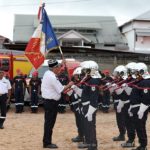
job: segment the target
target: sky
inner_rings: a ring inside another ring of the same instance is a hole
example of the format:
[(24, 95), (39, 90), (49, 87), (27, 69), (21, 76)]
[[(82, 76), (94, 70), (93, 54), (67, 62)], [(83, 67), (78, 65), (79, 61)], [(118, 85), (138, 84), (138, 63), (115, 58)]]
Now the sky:
[(38, 9), (40, 5), (40, 3), (45, 3), (46, 7), (45, 8), (49, 16), (50, 15), (72, 15), (93, 16), (114, 16), (117, 22), (118, 26), (150, 10), (150, 7), (149, 0), (0, 0), (0, 35), (4, 36), (12, 40), (13, 42), (13, 36), (14, 16), (16, 14), (33, 14), (37, 15)]

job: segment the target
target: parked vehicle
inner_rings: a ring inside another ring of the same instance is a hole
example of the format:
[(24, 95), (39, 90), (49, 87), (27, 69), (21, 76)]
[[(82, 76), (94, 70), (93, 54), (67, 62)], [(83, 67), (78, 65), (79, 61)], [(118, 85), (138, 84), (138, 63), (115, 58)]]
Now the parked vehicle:
[[(71, 77), (75, 68), (77, 68), (80, 64), (80, 62), (74, 59), (66, 59), (66, 64), (69, 75), (69, 77)], [(30, 102), (30, 97), (28, 92), (28, 88), (30, 80), (32, 76), (32, 74), (35, 70), (36, 69), (32, 68), (27, 78), (26, 77), (27, 89), (25, 93), (25, 99), (24, 97), (25, 102)], [(48, 66), (48, 60), (45, 60), (43, 64), (41, 66), (37, 71), (38, 71), (38, 77), (42, 79), (43, 76), (45, 72), (49, 69)], [(42, 103), (42, 99), (40, 96), (39, 101), (40, 105)], [(63, 67), (60, 69), (64, 70), (65, 68), (65, 66), (61, 66)], [(62, 60), (58, 60), (59, 62), (60, 64)]]

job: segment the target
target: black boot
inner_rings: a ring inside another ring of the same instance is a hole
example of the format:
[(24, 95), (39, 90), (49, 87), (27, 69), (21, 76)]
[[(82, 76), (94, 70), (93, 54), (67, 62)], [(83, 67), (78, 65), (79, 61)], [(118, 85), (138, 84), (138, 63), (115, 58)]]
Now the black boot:
[(147, 148), (146, 147), (139, 146), (136, 148), (131, 150), (147, 150)]
[(0, 129), (4, 129), (3, 123), (0, 123)]
[(113, 138), (113, 141), (125, 141), (125, 136), (120, 134), (119, 136)]
[(78, 135), (77, 137), (71, 139), (73, 143), (74, 142), (83, 142), (83, 137)]
[(125, 148), (135, 147), (135, 143), (131, 141), (128, 140), (127, 142), (121, 144), (122, 147)]
[(88, 148), (88, 144), (86, 143), (79, 143), (78, 146), (79, 150), (80, 149)]

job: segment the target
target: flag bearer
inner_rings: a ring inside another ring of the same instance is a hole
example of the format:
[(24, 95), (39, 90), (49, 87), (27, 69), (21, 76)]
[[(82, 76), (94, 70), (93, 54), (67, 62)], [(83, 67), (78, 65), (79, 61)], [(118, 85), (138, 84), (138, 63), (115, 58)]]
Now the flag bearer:
[[(96, 62), (92, 61), (86, 61), (82, 63), (81, 66), (88, 75), (88, 78), (84, 81), (82, 89), (81, 99), (83, 108), (83, 111), (82, 109), (85, 118), (84, 119), (84, 130), (86, 146), (84, 143), (83, 146), (79, 145), (79, 148), (86, 148), (87, 146), (88, 150), (97, 150), (97, 146), (96, 129), (96, 111), (98, 107), (99, 90), (99, 86), (101, 85), (100, 75), (98, 71), (98, 65)], [(78, 89), (75, 85), (73, 88), (76, 93), (78, 90)]]

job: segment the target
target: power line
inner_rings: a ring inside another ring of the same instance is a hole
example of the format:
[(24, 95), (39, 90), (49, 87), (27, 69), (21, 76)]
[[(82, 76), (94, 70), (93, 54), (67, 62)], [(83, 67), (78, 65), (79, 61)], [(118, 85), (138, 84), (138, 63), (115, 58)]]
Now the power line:
[[(49, 5), (58, 4), (71, 3), (82, 2), (93, 1), (91, 0), (73, 0), (71, 1), (65, 1), (61, 2), (63, 1), (55, 2), (47, 2), (44, 4)], [(19, 6), (32, 6), (39, 5), (39, 3), (31, 4), (26, 4), (28, 3), (24, 4), (16, 4), (4, 5), (0, 5), (0, 7), (11, 7), (16, 6), (14, 7)]]

